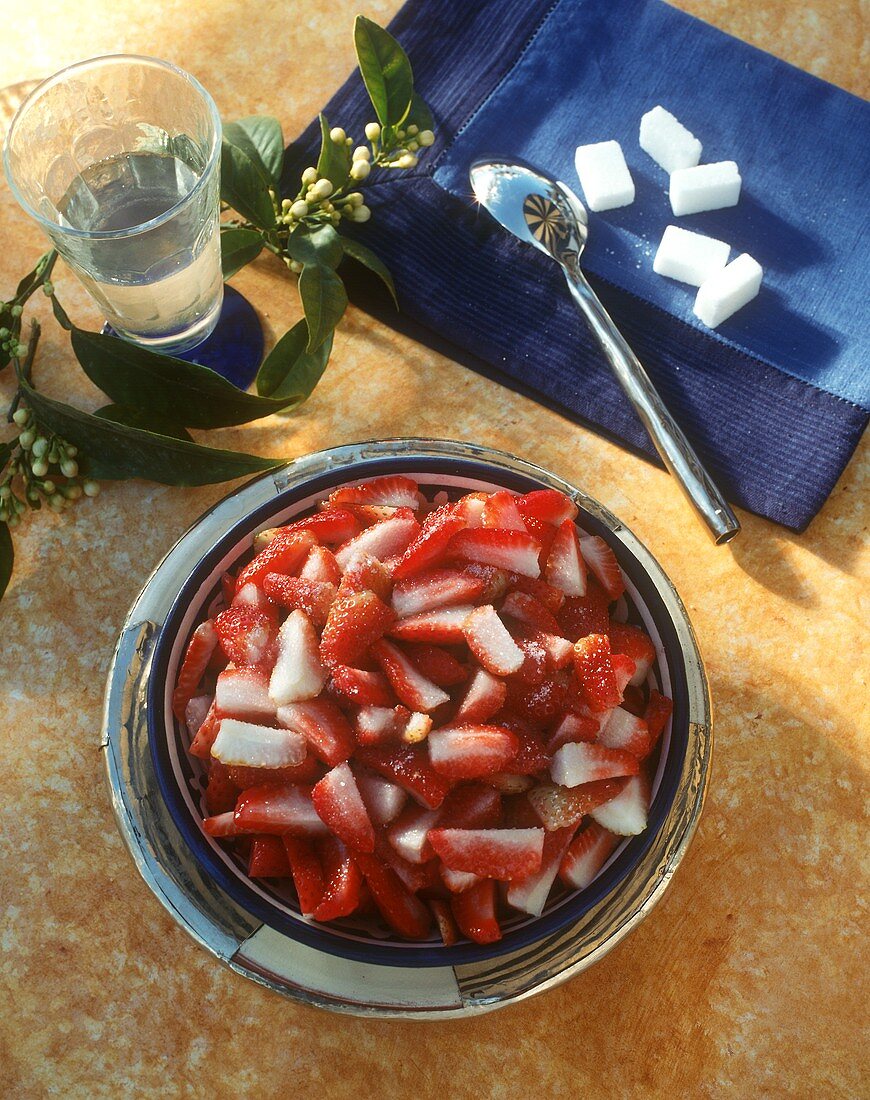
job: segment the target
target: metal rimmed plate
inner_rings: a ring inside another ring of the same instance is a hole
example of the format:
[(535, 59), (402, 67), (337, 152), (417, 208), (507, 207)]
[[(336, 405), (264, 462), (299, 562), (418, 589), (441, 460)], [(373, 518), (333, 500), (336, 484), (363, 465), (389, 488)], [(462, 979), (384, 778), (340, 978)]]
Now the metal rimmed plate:
[[(701, 810), (711, 751), (710, 708), (706, 682), (692, 631), (677, 593), (648, 551), (600, 505), (556, 477), (511, 456), (472, 445), (416, 440), (394, 440), (341, 447), (306, 457), (249, 484), (221, 501), (184, 535), (155, 570), (129, 614), (110, 670), (104, 717), (103, 746), (114, 808), (123, 836), (145, 881), (177, 922), (202, 945), (237, 972), (302, 1002), (359, 1015), (445, 1017), (485, 1011), (542, 991), (585, 969), (623, 938), (662, 895), (691, 838)], [(686, 668), (686, 745), (672, 801), (650, 845), (618, 886), (567, 926), (496, 957), (441, 966), (389, 965), (334, 955), (271, 927), (237, 903), (193, 855), (159, 791), (148, 740), (147, 699), (155, 642), (190, 571), (230, 529), (289, 490), (331, 471), (341, 470), (346, 481), (364, 476), (363, 465), (400, 455), (409, 470), (428, 461), (476, 462), (569, 493), (583, 510), (606, 527), (612, 540), (640, 561), (676, 633)]]

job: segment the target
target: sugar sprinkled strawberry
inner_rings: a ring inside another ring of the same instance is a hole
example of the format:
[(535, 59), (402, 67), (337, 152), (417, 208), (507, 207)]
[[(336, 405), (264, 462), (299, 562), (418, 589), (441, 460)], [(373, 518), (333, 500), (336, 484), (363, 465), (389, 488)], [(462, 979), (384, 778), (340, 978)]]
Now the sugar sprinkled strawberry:
[(544, 570), (544, 575), (546, 582), (564, 592), (566, 596), (581, 597), (585, 595), (587, 585), (586, 568), (580, 549), (576, 527), (571, 520), (565, 520), (559, 527), (551, 546)]
[(596, 781), (572, 788), (549, 784), (542, 784), (531, 789), (527, 796), (547, 831), (559, 830), (571, 826), (577, 826), (586, 815), (617, 796), (629, 781), (626, 776)]
[(447, 549), (448, 556), (455, 559), (486, 564), (534, 578), (540, 575), (538, 556), (541, 545), (525, 532), (483, 528), (473, 530), (464, 530), (453, 536)]
[(380, 664), (396, 695), (404, 705), (415, 711), (428, 712), (449, 701), (449, 696), (440, 688), (429, 680), (418, 670), (409, 657), (393, 644), (383, 639), (371, 646), (371, 653)]
[(476, 658), (485, 669), (492, 674), (504, 676), (519, 670), (523, 664), (524, 655), (512, 638), (493, 607), (489, 604), (479, 607), (469, 614), (463, 628), (464, 635), (469, 647)]
[(430, 569), (442, 561), (452, 537), (466, 527), (466, 521), (462, 513), (452, 504), (445, 504), (430, 513), (423, 522), (421, 530), (411, 542), (393, 569), (393, 576), (397, 579), (407, 578), (424, 570)]
[(329, 502), (330, 507), (340, 507), (345, 504), (378, 505), (416, 509), (419, 504), (417, 484), (410, 478), (402, 475), (387, 475), (353, 486), (345, 486), (330, 493)]
[(432, 847), (446, 865), (454, 870), (465, 871), (487, 878), (506, 880), (523, 877), (532, 873), (540, 867), (543, 848), (544, 830), (539, 828), (519, 829), (431, 829), (428, 835)]
[(489, 944), (501, 940), (502, 934), (496, 915), (496, 902), (495, 883), (491, 880), (482, 880), (463, 892), (452, 897), (450, 903), (452, 911), (461, 932), (469, 939), (478, 944)]
[(465, 724), (437, 730), (430, 734), (428, 741), (431, 762), (439, 773), (451, 779), (457, 780), (478, 778), (504, 770), (516, 755), (519, 743), (515, 735), (508, 730), (497, 726)]
[(551, 766), (551, 774), (554, 782), (566, 787), (575, 787), (598, 780), (637, 774), (640, 766), (636, 756), (626, 751), (618, 749), (610, 749), (600, 745), (583, 742), (576, 743), (572, 742), (561, 747), (553, 756)]
[(559, 876), (566, 885), (575, 889), (583, 889), (591, 883), (619, 843), (619, 838), (600, 826), (596, 822), (592, 822), (579, 833), (570, 844), (560, 864)]
[(618, 706), (622, 699), (613, 670), (609, 642), (606, 635), (591, 635), (579, 640), (575, 645), (575, 669), (590, 708), (594, 711), (602, 711)]
[(395, 621), (395, 613), (373, 591), (351, 593), (336, 599), (332, 606), (320, 640), (320, 655), (325, 664), (330, 667), (338, 665), (354, 665)]
[(585, 536), (580, 539), (580, 552), (588, 568), (594, 575), (611, 600), (617, 600), (625, 590), (625, 583), (614, 552), (601, 536)]
[(312, 789), (312, 799), (316, 812), (333, 833), (353, 850), (363, 852), (373, 852), (375, 845), (375, 832), (354, 776), (348, 764), (343, 762), (332, 769)]
[(174, 715), (180, 720), (184, 719), (187, 706), (193, 696), (204, 674), (218, 642), (218, 636), (211, 620), (206, 620), (195, 629), (189, 642), (178, 676), (172, 702)]
[(398, 580), (392, 591), (392, 605), (398, 617), (404, 618), (442, 607), (460, 604), (470, 605), (482, 594), (485, 584), (484, 579), (456, 570), (442, 569), (433, 569), (418, 573), (404, 580)]
[(292, 574), (304, 561), (316, 540), (314, 534), (307, 530), (287, 530), (280, 531), (275, 537), (239, 574), (236, 580), (236, 588), (237, 592), (247, 583), (261, 584), (263, 578), (269, 573)]

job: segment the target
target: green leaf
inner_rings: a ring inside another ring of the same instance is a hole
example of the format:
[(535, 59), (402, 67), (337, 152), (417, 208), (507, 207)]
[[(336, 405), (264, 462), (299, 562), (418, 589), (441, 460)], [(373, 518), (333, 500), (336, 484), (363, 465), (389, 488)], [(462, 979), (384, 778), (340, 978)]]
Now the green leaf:
[(116, 423), (162, 435), (193, 442), (191, 435), (185, 428), (168, 420), (151, 416), (143, 410), (112, 404), (96, 410), (94, 416)]
[(260, 171), (244, 151), (224, 141), (222, 145), (221, 162), (221, 198), (235, 209), (247, 220), (263, 229), (275, 228), (275, 214), (271, 198), (268, 193), (268, 184)]
[(319, 117), (321, 129), (321, 149), (316, 168), (319, 177), (329, 179), (335, 191), (345, 184), (348, 178), (351, 165), (351, 156), (350, 151), (345, 143), (337, 144), (330, 139), (330, 126), (325, 116), (321, 113)]
[(73, 326), (67, 314), (56, 297), (52, 294), (51, 303), (53, 312), (56, 319), (63, 329), (67, 331), (72, 331)]
[(263, 248), (263, 237), (257, 230), (233, 227), (222, 230), (220, 235), (222, 266), (224, 280), (228, 280), (242, 268), (255, 259)]
[(244, 119), (223, 126), (223, 137), (225, 141), (243, 151), (273, 188), (277, 188), (282, 169), (284, 153), (284, 144), (281, 126), (276, 118), (264, 115), (245, 117)]
[(409, 125), (415, 124), (420, 131), (427, 130), (434, 130), (434, 119), (428, 106), (419, 94), (415, 92), (412, 97), (411, 106), (404, 123), (406, 130)]
[(3, 470), (13, 450), (13, 445), (9, 442), (0, 443), (0, 473)]
[(329, 333), (321, 345), (313, 352), (307, 352), (308, 331), (306, 322), (302, 319), (279, 340), (262, 365), (257, 377), (257, 391), (263, 395), (297, 399), (293, 406), (288, 406), (287, 411), (306, 400), (318, 383), (328, 363), (333, 341), (333, 332)]
[(354, 41), (361, 74), (379, 122), (384, 127), (398, 127), (408, 114), (413, 94), (413, 77), (410, 64), (404, 51), (392, 35), (372, 21), (362, 16), (357, 16), (354, 28)]
[(14, 549), (11, 535), (7, 523), (1, 523), (0, 528), (0, 598), (1, 600), (11, 578), (14, 562)]
[(116, 423), (78, 410), (48, 397), (24, 383), (22, 387), (28, 403), (40, 423), (78, 448), (80, 469), (89, 476), (104, 480), (141, 478), (168, 485), (191, 486), (216, 483), (271, 469), (281, 465), (284, 460), (215, 449)]
[(259, 397), (240, 390), (218, 374), (206, 367), (158, 353), (117, 337), (74, 329), (72, 336), (73, 350), (87, 376), (117, 405), (141, 409), (151, 417), (163, 418), (194, 428), (215, 428), (245, 423), (278, 412), (283, 406), (281, 401)]
[(399, 308), (394, 283), (390, 271), (383, 262), (370, 248), (351, 238), (342, 238), (343, 253), (360, 263), (379, 276), (386, 286), (397, 308)]
[(315, 264), (311, 264), (304, 267), (299, 279), (299, 292), (301, 297), (309, 334), (307, 351), (311, 352), (317, 349), (334, 329), (343, 315), (347, 305), (347, 296), (342, 280), (332, 269)]
[(313, 228), (299, 223), (288, 237), (287, 250), (291, 258), (303, 264), (318, 264), (335, 269), (341, 261), (343, 253), (343, 240), (331, 225), (320, 225)]

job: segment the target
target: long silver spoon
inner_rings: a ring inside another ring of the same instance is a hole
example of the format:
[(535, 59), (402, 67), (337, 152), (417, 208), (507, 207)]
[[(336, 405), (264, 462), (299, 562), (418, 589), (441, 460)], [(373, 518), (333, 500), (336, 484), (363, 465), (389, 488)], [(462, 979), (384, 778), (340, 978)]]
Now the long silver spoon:
[(718, 545), (727, 542), (740, 532), (740, 523), (662, 401), (645, 370), (584, 277), (579, 262), (588, 237), (588, 222), (585, 207), (567, 186), (517, 162), (482, 160), (473, 164), (469, 173), (476, 198), (503, 227), (521, 240), (538, 248), (562, 266), (571, 294), (601, 346), (612, 369), (647, 430), (668, 470), (676, 479)]

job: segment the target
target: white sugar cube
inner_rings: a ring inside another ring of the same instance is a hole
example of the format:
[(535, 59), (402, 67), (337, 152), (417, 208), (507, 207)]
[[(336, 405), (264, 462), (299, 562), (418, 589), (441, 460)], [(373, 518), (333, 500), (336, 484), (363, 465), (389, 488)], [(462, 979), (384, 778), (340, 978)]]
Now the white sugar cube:
[(702, 143), (669, 112), (659, 104), (643, 115), (641, 119), (639, 141), (641, 148), (646, 152), (663, 168), (670, 173), (676, 170), (695, 166), (699, 163), (702, 151)]
[(741, 179), (736, 161), (723, 161), (674, 171), (670, 177), (669, 195), (673, 213), (678, 216), (735, 206), (739, 200)]
[(757, 296), (761, 285), (763, 273), (762, 267), (745, 252), (723, 268), (710, 275), (700, 286), (693, 308), (695, 315), (708, 327), (715, 328), (735, 312)]
[(711, 275), (725, 267), (731, 247), (725, 242), (671, 225), (666, 228), (654, 260), (653, 268), (656, 273), (699, 287)]
[(578, 147), (575, 154), (575, 166), (589, 209), (598, 212), (625, 206), (633, 202), (635, 197), (635, 188), (621, 148), (617, 141), (612, 140)]

